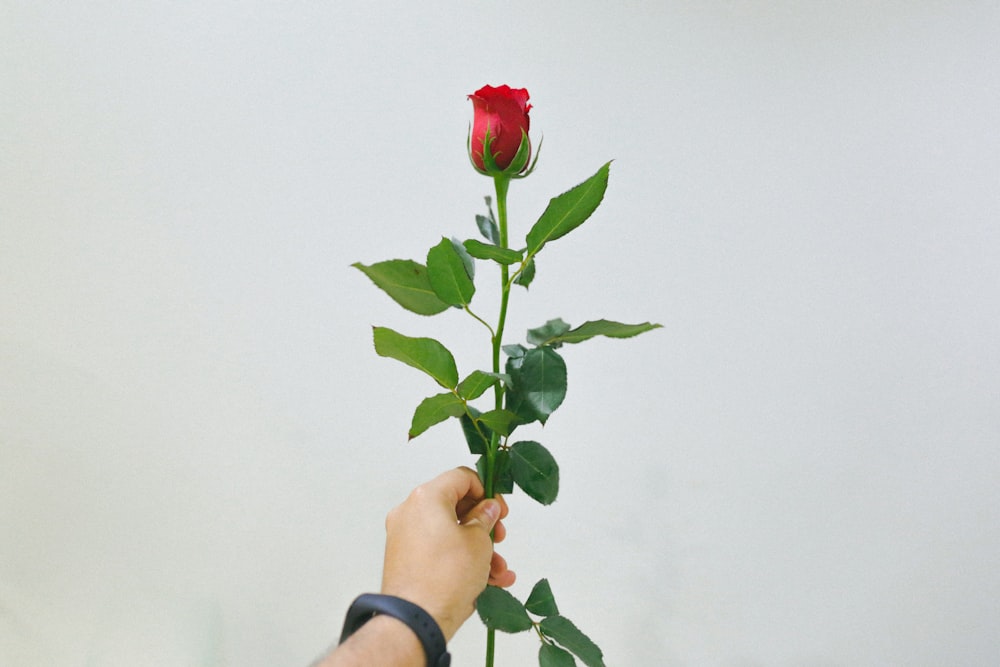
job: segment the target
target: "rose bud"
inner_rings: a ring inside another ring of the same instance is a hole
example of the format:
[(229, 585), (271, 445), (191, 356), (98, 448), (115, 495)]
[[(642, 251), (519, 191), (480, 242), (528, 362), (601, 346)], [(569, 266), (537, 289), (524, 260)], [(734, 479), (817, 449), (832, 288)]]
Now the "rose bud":
[(527, 89), (513, 89), (505, 84), (495, 88), (488, 84), (469, 96), (474, 108), (474, 116), (469, 142), (469, 154), (474, 167), (482, 173), (491, 175), (500, 173), (519, 174), (528, 167), (532, 147), (528, 136), (531, 105), (527, 103), (529, 96)]

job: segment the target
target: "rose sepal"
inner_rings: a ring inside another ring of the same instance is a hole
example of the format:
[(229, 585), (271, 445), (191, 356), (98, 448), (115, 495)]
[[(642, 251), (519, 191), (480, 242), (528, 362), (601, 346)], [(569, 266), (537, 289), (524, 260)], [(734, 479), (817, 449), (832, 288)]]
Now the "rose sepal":
[(507, 168), (503, 170), (504, 173), (514, 177), (528, 166), (530, 159), (531, 149), (530, 140), (526, 131), (521, 129), (521, 140), (518, 149)]
[[(472, 143), (472, 126), (470, 123), (467, 138), (467, 155), (472, 166), (477, 172), (483, 175), (491, 175), (489, 172), (479, 167), (475, 162), (473, 156)], [(486, 139), (489, 139), (489, 131), (487, 127)], [(484, 165), (485, 163), (485, 156), (484, 158)]]
[(528, 159), (530, 159), (530, 143), (527, 133), (523, 133), (522, 142), (512, 164), (508, 169), (509, 172), (514, 164), (518, 163), (520, 157), (527, 145), (527, 154), (524, 159), (524, 163), (518, 171), (510, 174), (512, 178), (517, 179), (525, 178), (533, 172), (537, 164), (544, 138), (544, 136), (540, 139), (538, 145), (535, 149), (535, 153), (534, 158), (528, 167)]
[(511, 178), (523, 178), (529, 175), (534, 169), (537, 162), (541, 146), (541, 140), (535, 153), (534, 160), (531, 160), (531, 143), (527, 132), (522, 129), (522, 137), (518, 149), (510, 163), (506, 168), (502, 169), (497, 165), (495, 158), (491, 149), (493, 140), (489, 127), (487, 127), (483, 138), (483, 149), (482, 158), (485, 169), (481, 169), (474, 161), (472, 147), (472, 130), (471, 125), (467, 137), (467, 152), (470, 162), (475, 170), (481, 174), (489, 176), (505, 175)]

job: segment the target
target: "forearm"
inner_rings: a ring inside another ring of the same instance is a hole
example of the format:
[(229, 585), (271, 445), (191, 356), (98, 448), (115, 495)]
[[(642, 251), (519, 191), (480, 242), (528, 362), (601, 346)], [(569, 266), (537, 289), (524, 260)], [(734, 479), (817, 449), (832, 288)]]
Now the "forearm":
[(413, 631), (402, 622), (389, 616), (378, 615), (366, 623), (344, 642), (321, 660), (313, 667), (370, 667), (374, 665), (389, 667), (426, 667), (426, 659), (422, 646)]

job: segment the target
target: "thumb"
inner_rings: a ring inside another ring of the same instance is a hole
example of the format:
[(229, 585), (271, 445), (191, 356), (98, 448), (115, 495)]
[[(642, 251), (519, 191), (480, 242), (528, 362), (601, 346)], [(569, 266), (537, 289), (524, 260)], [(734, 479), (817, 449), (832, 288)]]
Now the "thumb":
[(487, 532), (492, 531), (500, 516), (501, 512), (501, 508), (500, 504), (497, 500), (488, 498), (483, 500), (470, 510), (463, 519), (463, 525), (477, 525)]

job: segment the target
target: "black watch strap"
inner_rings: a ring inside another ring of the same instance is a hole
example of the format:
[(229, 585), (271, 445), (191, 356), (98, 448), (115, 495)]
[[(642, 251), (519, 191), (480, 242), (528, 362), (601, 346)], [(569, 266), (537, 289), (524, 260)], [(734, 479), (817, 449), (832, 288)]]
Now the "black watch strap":
[(425, 611), (417, 605), (398, 597), (386, 595), (363, 594), (353, 602), (346, 616), (340, 641), (342, 643), (368, 621), (379, 613), (396, 618), (406, 624), (417, 636), (424, 650), (428, 667), (450, 667), (451, 658), (446, 648), (446, 640), (436, 621)]

